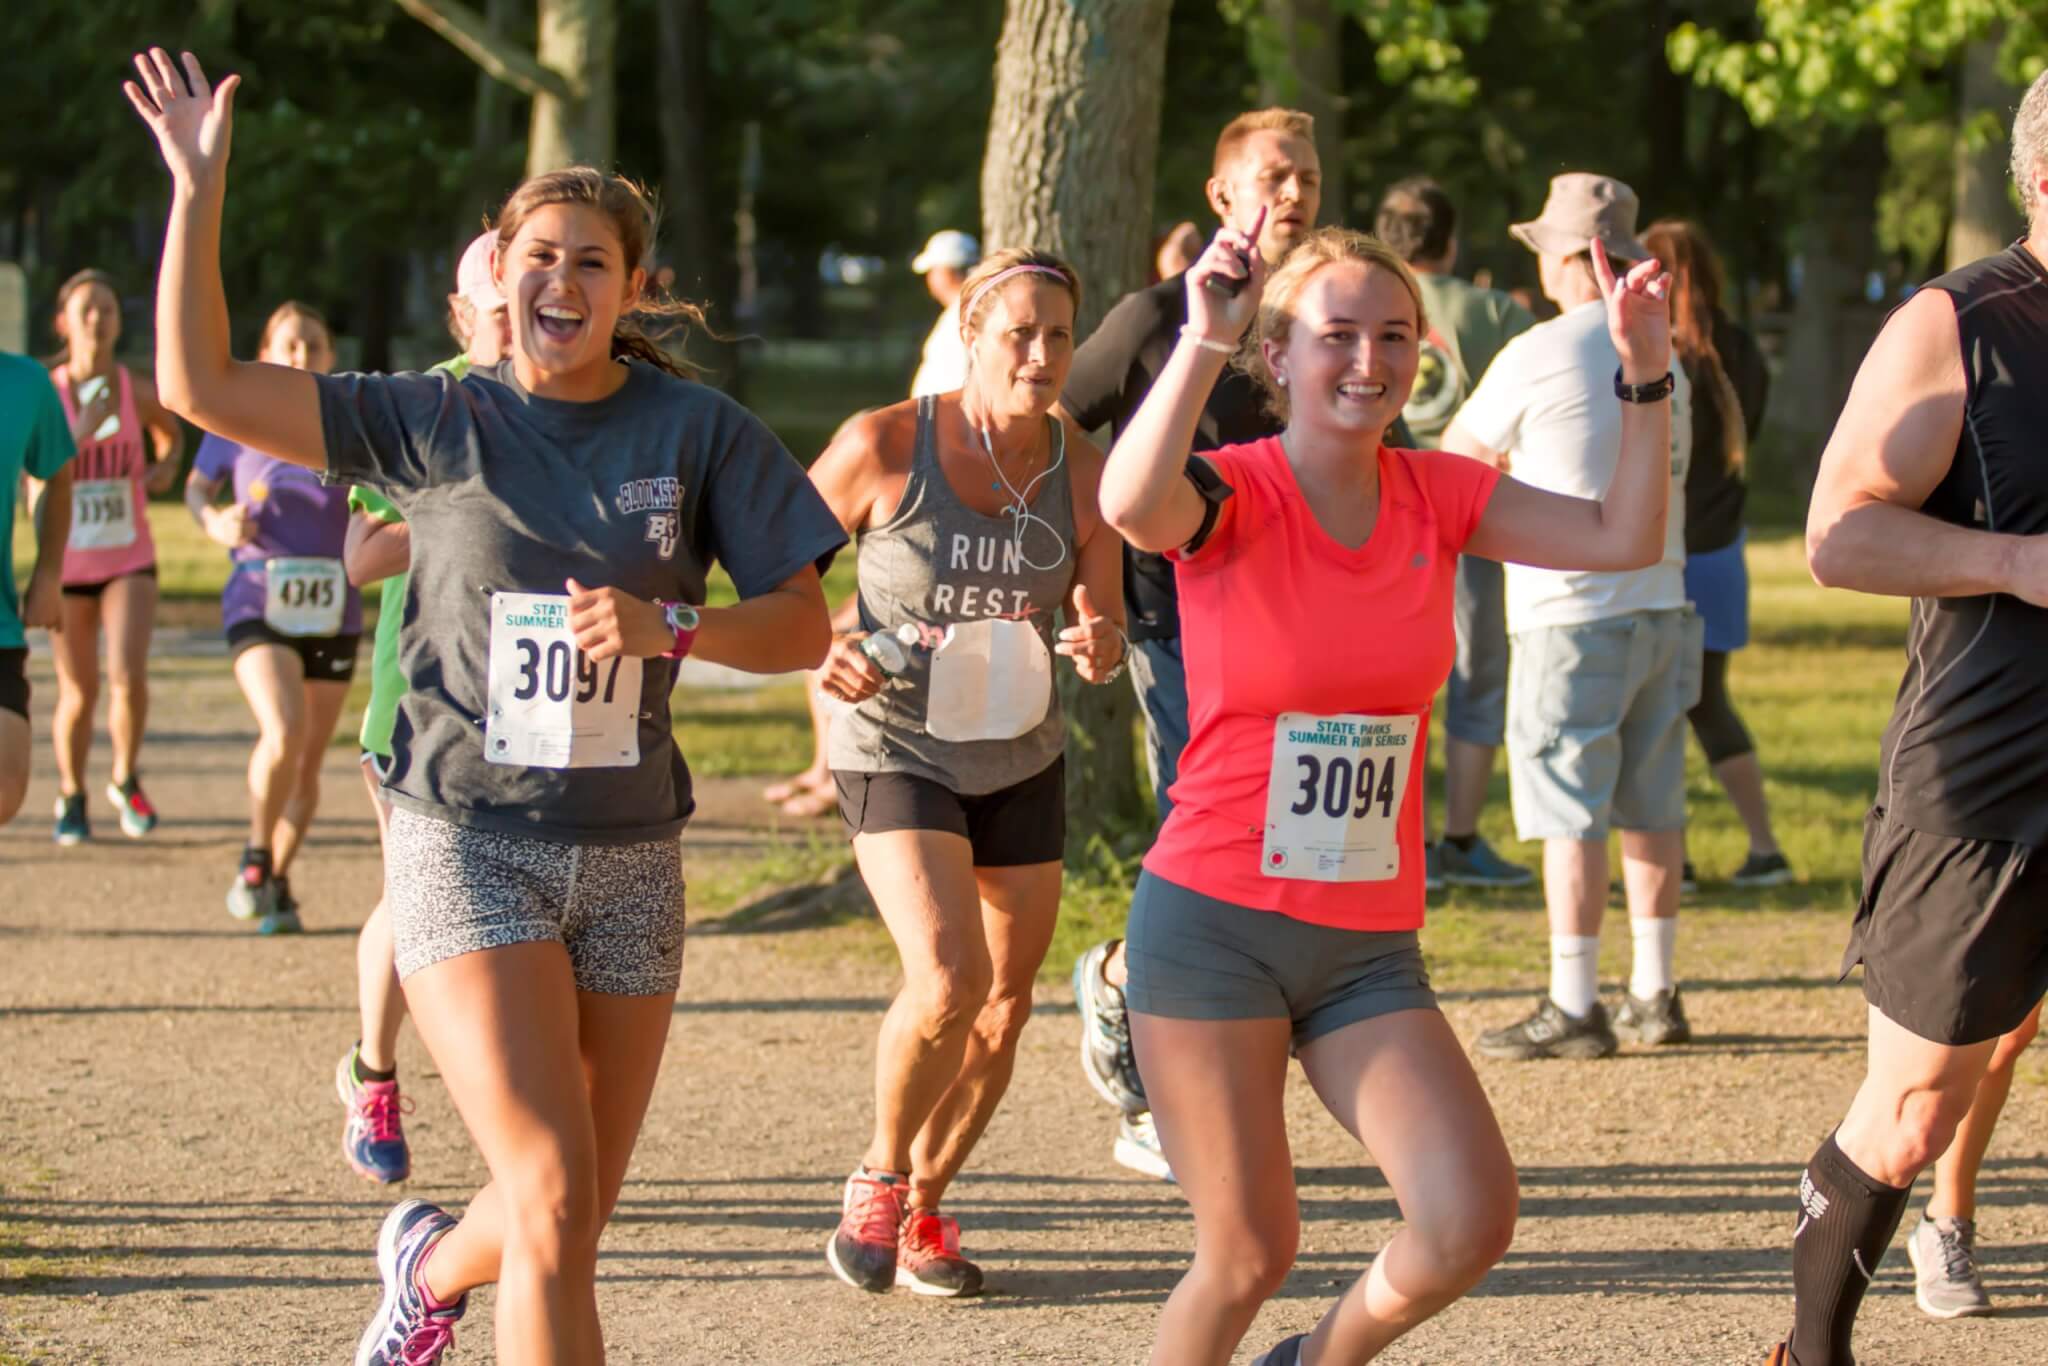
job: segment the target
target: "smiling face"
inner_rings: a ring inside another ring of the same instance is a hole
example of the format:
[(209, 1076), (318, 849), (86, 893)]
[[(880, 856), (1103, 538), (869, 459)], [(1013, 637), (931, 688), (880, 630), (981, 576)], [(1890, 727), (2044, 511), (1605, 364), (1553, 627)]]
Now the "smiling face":
[(1263, 342), (1265, 362), (1286, 385), (1290, 425), (1358, 434), (1384, 432), (1406, 404), (1419, 364), (1418, 307), (1406, 283), (1393, 270), (1357, 261), (1340, 261), (1321, 267), (1302, 284), (1291, 302), (1291, 321), (1284, 338)]
[(333, 344), (327, 328), (315, 319), (299, 313), (288, 313), (275, 321), (265, 336), (259, 358), (269, 363), (319, 374), (331, 372), (335, 359)]
[(1242, 231), (1249, 230), (1263, 206), (1268, 214), (1259, 239), (1260, 253), (1275, 266), (1313, 229), (1319, 210), (1322, 183), (1320, 165), (1314, 143), (1307, 138), (1279, 129), (1257, 129), (1244, 137), (1225, 166), (1209, 183), (1210, 204), (1225, 223)]
[(1057, 402), (1072, 362), (1074, 347), (1074, 298), (1055, 278), (1029, 273), (997, 287), (995, 301), (987, 307), (967, 338), (971, 356), (970, 383), (989, 410), (1011, 415), (1042, 415)]
[(619, 318), (637, 303), (645, 271), (627, 264), (619, 235), (606, 214), (584, 204), (550, 203), (528, 212), (493, 264), (496, 282), (510, 305), (512, 353), (541, 377), (555, 377), (606, 372), (611, 365), (611, 340)]
[(92, 350), (104, 355), (111, 352), (120, 334), (121, 320), (118, 303), (111, 289), (95, 280), (72, 290), (66, 298), (59, 320), (59, 329), (67, 344), (83, 350)]

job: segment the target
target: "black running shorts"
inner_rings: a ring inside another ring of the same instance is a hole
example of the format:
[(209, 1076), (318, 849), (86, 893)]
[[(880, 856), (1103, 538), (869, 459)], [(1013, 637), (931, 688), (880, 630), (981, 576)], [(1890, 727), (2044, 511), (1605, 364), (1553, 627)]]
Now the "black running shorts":
[(12, 711), (25, 718), (29, 717), (30, 687), (26, 674), (27, 650), (24, 646), (0, 649), (0, 709)]
[(1927, 833), (1887, 819), (1885, 809), (1873, 806), (1865, 820), (1862, 895), (1843, 963), (1843, 975), (1861, 961), (1866, 999), (1892, 1021), (1929, 1041), (1957, 1046), (1994, 1039), (2018, 1026), (2048, 991), (2048, 850), (2004, 841), (1978, 840)]
[(360, 634), (347, 634), (329, 637), (292, 637), (279, 632), (260, 619), (240, 621), (227, 629), (226, 638), (231, 658), (254, 645), (275, 644), (291, 649), (301, 657), (306, 682), (329, 681), (347, 683), (353, 679)]
[(1003, 789), (979, 796), (961, 796), (932, 779), (901, 773), (834, 772), (841, 817), (850, 835), (906, 830), (934, 830), (956, 834), (969, 841), (975, 867), (1020, 866), (1060, 861), (1063, 857), (1065, 828), (1063, 756), (1038, 774)]

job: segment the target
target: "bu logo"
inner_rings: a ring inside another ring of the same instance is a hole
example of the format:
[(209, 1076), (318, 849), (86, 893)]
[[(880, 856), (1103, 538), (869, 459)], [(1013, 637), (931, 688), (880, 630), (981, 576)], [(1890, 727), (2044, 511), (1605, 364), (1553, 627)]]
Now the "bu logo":
[(656, 543), (660, 559), (667, 560), (672, 558), (680, 537), (680, 516), (674, 510), (648, 513), (645, 540)]

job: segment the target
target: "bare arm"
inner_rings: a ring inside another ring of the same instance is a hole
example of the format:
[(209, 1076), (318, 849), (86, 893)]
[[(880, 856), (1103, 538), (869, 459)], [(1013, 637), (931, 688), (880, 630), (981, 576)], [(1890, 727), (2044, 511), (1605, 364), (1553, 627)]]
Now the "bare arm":
[(61, 623), (62, 565), (70, 533), (72, 510), (72, 474), (67, 463), (32, 490), (32, 516), (36, 528), (37, 556), (23, 596), (22, 619), (24, 626), (57, 629)]
[(183, 454), (184, 432), (176, 417), (160, 402), (154, 383), (139, 376), (131, 376), (131, 383), (139, 416), (148, 434), (152, 451), (150, 467), (144, 481), (146, 491), (153, 496), (167, 493), (175, 482)]
[(345, 537), (343, 560), (350, 584), (361, 587), (407, 571), (410, 564), (410, 526), (403, 522), (388, 522), (361, 512), (351, 515)]
[(158, 285), (156, 382), (164, 405), (207, 430), (308, 468), (325, 469), (326, 457), (317, 390), (312, 375), (287, 368), (232, 359), (229, 316), (219, 265), (221, 232), (232, 119), (232, 99), (240, 78), (232, 75), (210, 89), (196, 59), (187, 52), (180, 68), (162, 48), (135, 58), (140, 81), (124, 84), (126, 95), (151, 128), (172, 174), (173, 190)]
[[(1202, 528), (1204, 500), (1184, 475), (1202, 411), (1230, 357), (1199, 342), (1197, 338), (1234, 345), (1255, 314), (1267, 271), (1256, 247), (1256, 226), (1250, 236), (1225, 227), (1187, 274), (1190, 322), (1107, 461), (1098, 496), (1102, 515), (1122, 538), (1141, 550), (1163, 552), (1185, 546)], [(1242, 279), (1247, 281), (1235, 297), (1226, 297), (1208, 286), (1211, 279)]]
[(1892, 596), (1970, 596), (2003, 591), (2048, 606), (2048, 538), (2012, 536), (1952, 525), (1917, 510), (1948, 473), (1961, 436), (1967, 392), (1952, 300), (1943, 290), (1923, 289), (1890, 320), (1866, 355), (1824, 453), (1809, 508), (1805, 540), (1810, 571), (1818, 584)]
[(701, 608), (701, 622), (691, 655), (735, 668), (763, 674), (815, 668), (824, 658), (832, 640), (829, 617), (818, 570), (810, 565), (774, 589), (726, 608)]
[(1055, 651), (1071, 658), (1084, 682), (1103, 683), (1124, 660), (1128, 645), (1124, 630), (1125, 608), (1122, 589), (1122, 541), (1095, 510), (1104, 462), (1101, 454), (1076, 430), (1068, 432), (1068, 448), (1074, 474), (1073, 492), (1077, 542), (1075, 580), (1064, 602), (1065, 627), (1058, 634)]
[(238, 503), (224, 507), (215, 502), (225, 481), (209, 478), (196, 468), (188, 475), (184, 492), (184, 502), (192, 516), (209, 538), (231, 550), (254, 538), (255, 527), (248, 517), (247, 509)]
[[(1621, 407), (1620, 448), (1613, 477), (1603, 499), (1582, 499), (1536, 489), (1508, 477), (1502, 477), (1464, 551), (1489, 559), (1563, 570), (1622, 571), (1655, 565), (1663, 554), (1670, 494), (1672, 402), (1668, 396), (1651, 404), (1616, 401)], [(1623, 381), (1635, 386), (1663, 378), (1671, 369), (1669, 279), (1655, 260), (1641, 262), (1617, 280), (1597, 240), (1593, 250), (1594, 272), (1605, 301), (1609, 333), (1620, 358)], [(1447, 437), (1477, 451), (1448, 446), (1459, 453), (1499, 457), (1454, 424)]]

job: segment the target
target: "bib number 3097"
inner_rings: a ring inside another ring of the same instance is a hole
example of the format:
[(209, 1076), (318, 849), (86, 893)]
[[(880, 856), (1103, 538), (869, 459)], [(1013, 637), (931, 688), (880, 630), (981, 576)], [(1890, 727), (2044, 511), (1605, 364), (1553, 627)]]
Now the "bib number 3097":
[(484, 739), (486, 760), (499, 764), (551, 768), (632, 766), (639, 762), (638, 714), (641, 700), (641, 659), (621, 656), (594, 662), (577, 649), (569, 624), (567, 596), (500, 592), (492, 595), (487, 716)]
[(1261, 870), (1268, 877), (1327, 882), (1389, 881), (1400, 873), (1398, 826), (1415, 753), (1420, 717), (1413, 715), (1381, 716), (1283, 713), (1276, 722)]

